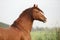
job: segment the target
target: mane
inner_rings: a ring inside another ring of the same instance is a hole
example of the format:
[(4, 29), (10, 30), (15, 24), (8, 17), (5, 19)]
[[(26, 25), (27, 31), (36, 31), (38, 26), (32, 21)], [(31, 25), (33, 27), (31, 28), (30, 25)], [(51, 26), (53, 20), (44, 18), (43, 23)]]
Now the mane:
[(31, 10), (33, 8), (27, 8), (29, 9), (25, 9), (19, 16), (13, 23), (11, 26), (12, 27), (17, 27), (18, 23), (18, 20), (17, 22), (18, 18), (20, 18), (22, 14), (23, 16), (23, 13), (25, 13)]
[(43, 14), (44, 12), (42, 10), (37, 7), (32, 7), (27, 9), (26, 9), (21, 13), (27, 12), (32, 9), (36, 9), (42, 12)]
[(28, 11), (33, 8), (27, 8), (29, 9), (25, 9), (22, 13), (23, 13)]

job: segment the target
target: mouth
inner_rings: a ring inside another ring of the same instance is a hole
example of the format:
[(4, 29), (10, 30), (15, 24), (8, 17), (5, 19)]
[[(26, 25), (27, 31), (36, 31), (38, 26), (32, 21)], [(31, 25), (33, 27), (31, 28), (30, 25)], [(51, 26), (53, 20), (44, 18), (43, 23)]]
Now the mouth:
[(48, 22), (47, 21), (46, 19), (44, 20), (38, 20), (44, 23)]
[(44, 20), (39, 20), (42, 21), (44, 23), (48, 22), (47, 21), (46, 19)]
[(46, 21), (43, 21), (43, 23), (46, 23)]
[(41, 20), (40, 19), (41, 22), (46, 23), (46, 19), (45, 21)]
[(44, 20), (43, 23), (46, 23), (48, 21)]

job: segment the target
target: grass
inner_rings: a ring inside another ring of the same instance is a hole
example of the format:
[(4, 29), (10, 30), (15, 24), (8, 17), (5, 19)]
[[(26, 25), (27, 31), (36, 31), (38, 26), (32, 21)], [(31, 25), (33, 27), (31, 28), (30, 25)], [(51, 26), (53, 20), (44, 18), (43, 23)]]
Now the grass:
[(32, 40), (57, 40), (57, 36), (55, 31), (51, 32), (53, 31), (35, 31), (31, 32), (31, 34)]

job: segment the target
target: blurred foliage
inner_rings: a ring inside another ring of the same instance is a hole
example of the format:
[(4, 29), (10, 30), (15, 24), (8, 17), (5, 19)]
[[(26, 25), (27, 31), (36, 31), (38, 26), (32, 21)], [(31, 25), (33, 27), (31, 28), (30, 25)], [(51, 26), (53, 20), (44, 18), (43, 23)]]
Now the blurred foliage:
[(10, 25), (0, 22), (0, 27), (5, 28), (6, 28)]
[(52, 32), (46, 31), (33, 31), (35, 32), (31, 32), (31, 34), (32, 40), (57, 40), (57, 39), (56, 36), (57, 38), (56, 31)]
[(41, 28), (44, 29), (39, 31), (38, 29), (35, 29), (35, 30), (31, 32), (31, 36), (32, 40), (60, 40), (60, 28), (58, 27), (53, 28), (49, 29), (51, 28)]

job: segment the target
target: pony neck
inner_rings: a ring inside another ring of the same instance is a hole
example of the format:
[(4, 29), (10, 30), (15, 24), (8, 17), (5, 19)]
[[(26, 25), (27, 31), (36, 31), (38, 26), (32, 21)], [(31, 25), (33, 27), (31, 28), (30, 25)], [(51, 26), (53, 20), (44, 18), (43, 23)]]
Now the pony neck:
[(29, 32), (30, 32), (32, 28), (33, 20), (29, 14), (28, 12), (26, 13), (22, 13), (20, 17), (15, 21), (16, 22), (12, 24), (12, 25), (16, 24), (15, 25), (18, 29), (23, 30)]

